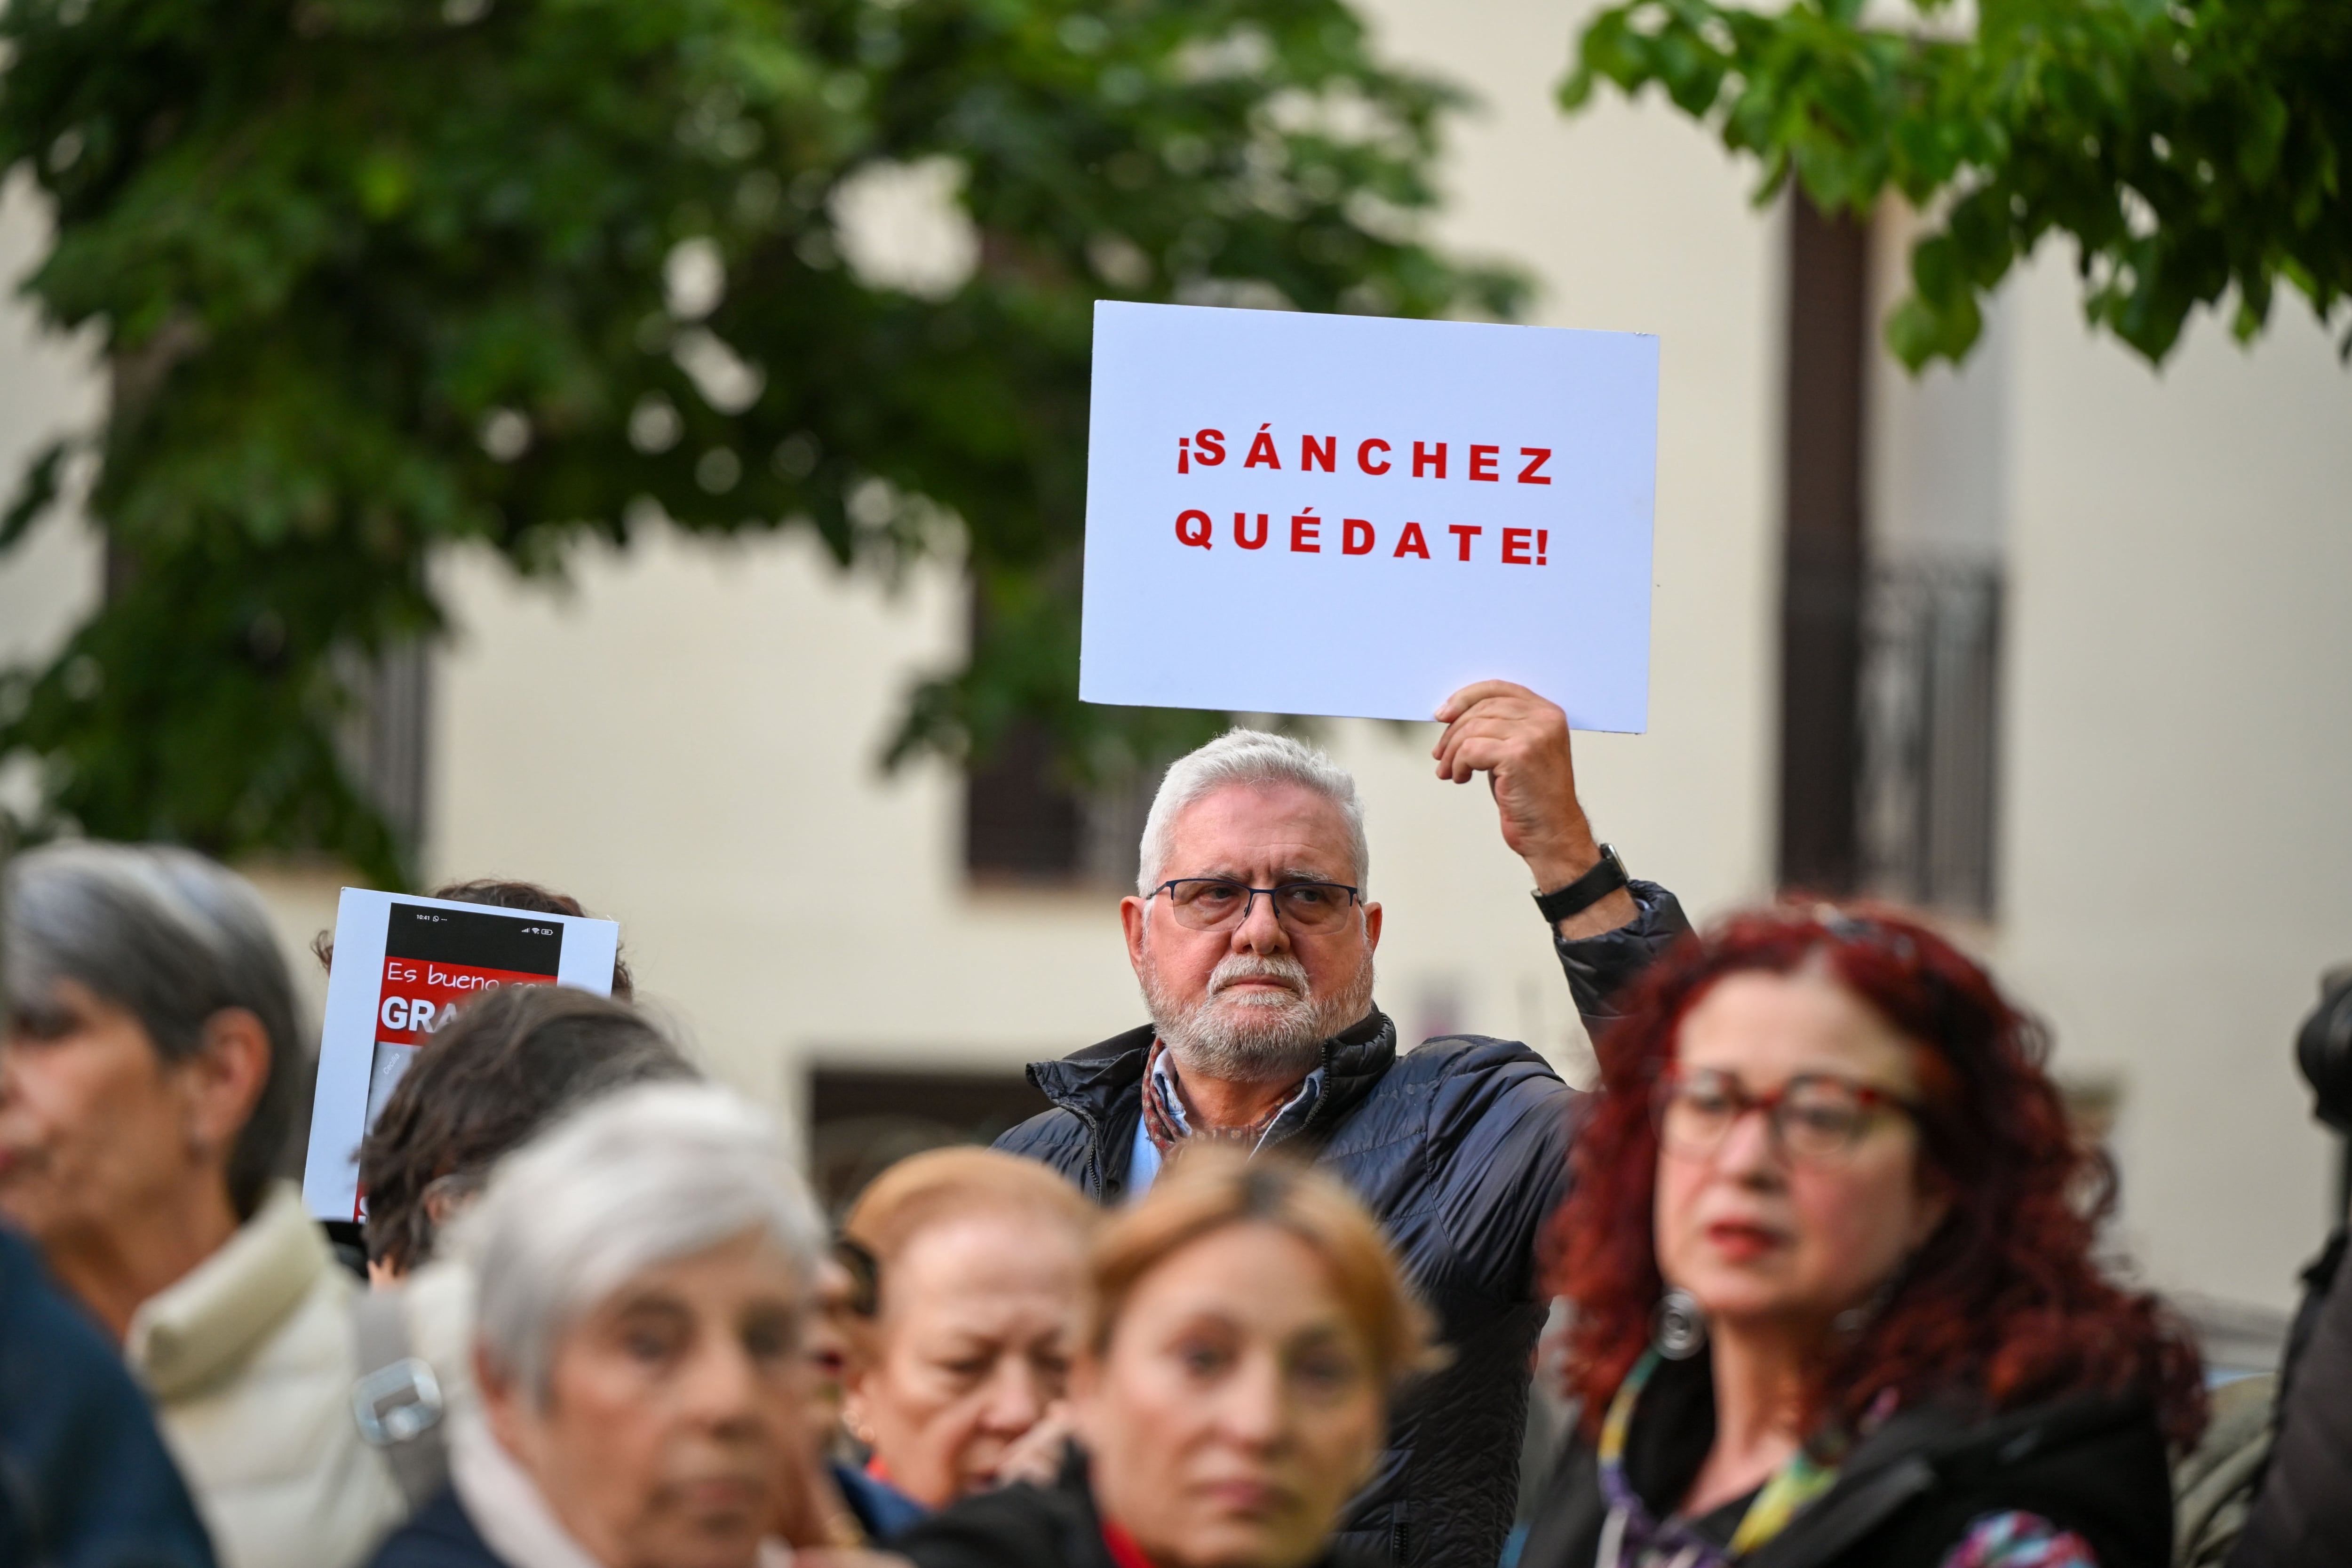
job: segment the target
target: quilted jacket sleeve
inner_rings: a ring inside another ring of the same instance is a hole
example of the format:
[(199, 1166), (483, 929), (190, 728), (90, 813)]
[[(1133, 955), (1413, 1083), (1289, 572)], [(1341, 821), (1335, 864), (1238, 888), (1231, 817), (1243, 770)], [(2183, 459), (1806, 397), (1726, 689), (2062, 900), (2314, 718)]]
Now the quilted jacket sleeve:
[(1692, 927), (1675, 895), (1659, 884), (1636, 879), (1629, 884), (1638, 910), (1635, 920), (1613, 931), (1588, 938), (1570, 940), (1554, 936), (1555, 947), (1589, 1036), (1597, 1040), (1619, 1015), (1614, 1003), (1627, 986)]
[(1492, 1302), (1533, 1300), (1535, 1262), (1542, 1227), (1565, 1193), (1570, 1121), (1580, 1097), (1523, 1045), (1481, 1041), (1465, 1060), (1477, 1070), (1458, 1072), (1442, 1082), (1434, 1098), (1425, 1147), (1444, 1153), (1447, 1177), (1440, 1192), (1440, 1226), (1448, 1261), (1423, 1260), (1422, 1270)]

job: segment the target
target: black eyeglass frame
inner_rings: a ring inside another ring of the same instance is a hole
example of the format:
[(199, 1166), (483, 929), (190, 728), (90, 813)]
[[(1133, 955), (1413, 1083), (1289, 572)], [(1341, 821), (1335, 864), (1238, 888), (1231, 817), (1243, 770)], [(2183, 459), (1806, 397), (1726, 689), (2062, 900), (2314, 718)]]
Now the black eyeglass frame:
[(1349, 909), (1362, 905), (1360, 887), (1310, 879), (1288, 881), (1268, 889), (1255, 888), (1237, 879), (1213, 877), (1170, 879), (1153, 889), (1149, 898), (1155, 899), (1163, 892), (1169, 893), (1172, 910), (1176, 908), (1175, 894), (1170, 890), (1186, 884), (1215, 884), (1239, 889), (1246, 894), (1240, 916), (1229, 925), (1192, 929), (1209, 931), (1230, 931), (1247, 923), (1253, 910), (1256, 896), (1266, 896), (1272, 901), (1276, 920), (1289, 929), (1294, 929), (1284, 917), (1279, 897), (1284, 892), (1304, 889), (1325, 889), (1348, 894)]

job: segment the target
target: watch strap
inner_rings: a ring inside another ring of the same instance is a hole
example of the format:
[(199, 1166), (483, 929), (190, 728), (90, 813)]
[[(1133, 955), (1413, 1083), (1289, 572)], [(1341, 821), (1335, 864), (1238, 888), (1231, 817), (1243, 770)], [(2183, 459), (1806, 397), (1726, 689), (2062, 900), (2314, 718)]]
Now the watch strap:
[(1533, 894), (1537, 906), (1548, 922), (1555, 923), (1577, 915), (1616, 890), (1627, 887), (1631, 879), (1612, 845), (1602, 844), (1600, 862), (1575, 880), (1555, 890)]

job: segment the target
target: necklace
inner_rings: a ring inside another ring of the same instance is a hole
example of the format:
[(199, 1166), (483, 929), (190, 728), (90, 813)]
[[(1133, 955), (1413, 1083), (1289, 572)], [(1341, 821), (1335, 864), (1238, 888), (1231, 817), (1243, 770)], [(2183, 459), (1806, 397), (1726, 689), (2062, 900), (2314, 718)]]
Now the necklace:
[(1598, 1456), (1601, 1485), (1609, 1508), (1595, 1568), (1725, 1568), (1781, 1533), (1802, 1509), (1834, 1486), (1849, 1445), (1842, 1432), (1828, 1430), (1805, 1443), (1767, 1479), (1748, 1506), (1727, 1548), (1716, 1546), (1678, 1516), (1654, 1517), (1626, 1478), (1623, 1455), (1633, 1416), (1643, 1390), (1663, 1360), (1654, 1350), (1645, 1351), (1612, 1399), (1602, 1426)]

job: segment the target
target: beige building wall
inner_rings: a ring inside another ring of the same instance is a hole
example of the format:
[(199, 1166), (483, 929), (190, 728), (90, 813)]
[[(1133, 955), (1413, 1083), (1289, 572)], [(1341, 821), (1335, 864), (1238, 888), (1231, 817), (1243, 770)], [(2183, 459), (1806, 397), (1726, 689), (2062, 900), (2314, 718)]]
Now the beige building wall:
[(2314, 1126), (2290, 1047), (2323, 967), (2352, 959), (2352, 619), (2344, 609), (2352, 566), (2352, 377), (2298, 299), (2282, 299), (2270, 336), (2246, 352), (2212, 319), (2200, 320), (2160, 374), (2084, 331), (2070, 258), (2046, 254), (2017, 289), (2011, 443), (2012, 573), (2001, 954), (2014, 984), (2052, 1016), (2068, 1071), (2111, 1075), (2122, 1092), (2116, 1149), (2126, 1173), (2126, 1233), (2153, 1275), (2221, 1295), (2286, 1304), (2294, 1269), (2324, 1236), (2334, 1184), (2334, 1143)]
[[(2206, 322), (2161, 377), (2080, 328), (2069, 257), (2052, 250), (2004, 302), (1996, 353), (1965, 387), (1878, 378), (1871, 496), (1880, 511), (1993, 534), (2011, 572), (2000, 929), (1991, 935), (2008, 977), (2058, 1024), (2062, 1070), (2118, 1089), (2130, 1241), (2162, 1283), (2252, 1301), (2281, 1301), (2321, 1226), (2328, 1146), (2309, 1129), (2284, 1046), (2321, 963), (2352, 954), (2352, 637), (2340, 600), (2352, 571), (2344, 429), (2352, 384), (2315, 329), (2293, 318), (2250, 356)], [(906, 682), (954, 654), (961, 595), (935, 571), (896, 589), (839, 574), (794, 537), (717, 545), (655, 536), (628, 555), (583, 554), (568, 592), (520, 587), (483, 559), (442, 563), (459, 633), (437, 672), (428, 874), (505, 873), (553, 882), (619, 920), (643, 988), (728, 1079), (780, 1105), (798, 1103), (813, 1064), (1003, 1067), (1087, 1043), (1140, 1020), (1108, 894), (977, 891), (961, 876), (959, 785), (935, 764), (884, 779), (875, 763)], [(1657, 332), (1664, 347), (1651, 734), (1580, 739), (1585, 794), (1600, 832), (1705, 913), (1767, 889), (1772, 863), (1783, 227), (1747, 202), (1749, 175), (1676, 114), (1611, 100), (1564, 123), (1550, 101), (1581, 5), (1371, 0), (1381, 40), (1395, 56), (1472, 86), (1487, 103), (1454, 138), (1448, 242), (1524, 263), (1544, 281), (1536, 321)], [(1377, 895), (1390, 910), (1379, 995), (1409, 1033), (1454, 1026), (1527, 1037), (1577, 1071), (1582, 1047), (1550, 949), (1482, 789), (1442, 786), (1428, 773), (1429, 728), (1337, 723), (1326, 734), (1367, 792)], [(0, 654), (43, 647), (93, 595), (98, 554), (79, 524), (57, 523), (0, 567)], [(14, 464), (47, 426), (96, 409), (98, 380), (58, 346), (32, 344), (15, 305), (0, 309), (0, 463)], [(335, 877), (275, 868), (262, 876), (291, 946), (328, 918)], [(0, 256), (13, 270), (38, 242), (38, 216), (16, 199), (0, 207)]]
[[(0, 496), (13, 497), (18, 477), (51, 439), (89, 426), (104, 411), (103, 385), (90, 367), (89, 343), (46, 333), (14, 298), (14, 283), (39, 260), (49, 226), (26, 179), (19, 175), (0, 185), (0, 276), (8, 292), (0, 301)], [(0, 563), (0, 667), (35, 657), (56, 646), (96, 601), (100, 591), (102, 552), (88, 529), (54, 523), (40, 530)], [(0, 790), (22, 787), (23, 782), (0, 779)]]

